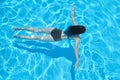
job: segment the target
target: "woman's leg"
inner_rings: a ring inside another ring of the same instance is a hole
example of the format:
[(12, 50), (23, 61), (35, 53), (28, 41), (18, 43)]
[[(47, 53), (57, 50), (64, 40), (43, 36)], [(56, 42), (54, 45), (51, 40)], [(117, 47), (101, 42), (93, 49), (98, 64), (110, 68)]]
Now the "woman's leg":
[(31, 27), (29, 28), (13, 28), (14, 32), (16, 30), (27, 30), (28, 31), (41, 33), (46, 33), (50, 34), (51, 32), (54, 28), (48, 28), (36, 29)]
[(14, 35), (15, 38), (20, 38), (32, 40), (36, 40), (49, 41), (54, 41), (54, 40), (51, 35), (49, 36), (24, 36)]

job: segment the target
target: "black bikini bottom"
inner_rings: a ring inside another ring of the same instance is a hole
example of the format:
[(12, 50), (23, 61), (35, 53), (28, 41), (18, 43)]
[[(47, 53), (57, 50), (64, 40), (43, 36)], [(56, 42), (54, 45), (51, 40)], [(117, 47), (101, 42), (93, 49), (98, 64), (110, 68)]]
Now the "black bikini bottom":
[(60, 30), (56, 28), (52, 30), (51, 34), (54, 40), (57, 41), (61, 40), (61, 36), (62, 30)]

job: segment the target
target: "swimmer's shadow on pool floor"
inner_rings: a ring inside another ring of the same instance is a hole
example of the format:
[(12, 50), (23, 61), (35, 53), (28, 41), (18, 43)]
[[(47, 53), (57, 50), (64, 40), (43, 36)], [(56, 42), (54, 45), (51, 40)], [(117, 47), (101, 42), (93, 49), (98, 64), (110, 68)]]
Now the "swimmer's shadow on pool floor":
[[(72, 61), (70, 62), (75, 63), (75, 56), (74, 49), (69, 42), (68, 44), (71, 45), (67, 48), (64, 48), (60, 47), (48, 42), (42, 43), (44, 42), (30, 41), (26, 41), (18, 42), (20, 41), (15, 41), (14, 44), (14, 46), (20, 49), (26, 50), (30, 52), (36, 53), (37, 52), (44, 54), (52, 58), (57, 58), (62, 57), (67, 58), (65, 59)], [(32, 48), (29, 46), (34, 46), (37, 48)], [(28, 47), (23, 46), (25, 45)]]
[[(70, 73), (71, 71), (71, 74), (72, 80), (76, 79), (75, 78), (74, 69), (75, 59), (75, 55), (74, 50), (69, 41), (68, 44), (71, 46), (67, 48), (63, 48), (52, 44), (47, 42), (44, 43), (35, 41), (26, 41), (18, 42), (20, 41), (15, 41), (14, 44), (14, 46), (20, 49), (26, 50), (30, 52), (36, 53), (37, 52), (44, 54), (52, 58), (57, 58), (62, 57), (66, 58), (66, 59), (71, 61), (72, 63)], [(29, 49), (29, 45), (30, 46), (35, 46), (35, 48), (31, 48), (31, 47)], [(25, 47), (26, 44), (27, 47)]]

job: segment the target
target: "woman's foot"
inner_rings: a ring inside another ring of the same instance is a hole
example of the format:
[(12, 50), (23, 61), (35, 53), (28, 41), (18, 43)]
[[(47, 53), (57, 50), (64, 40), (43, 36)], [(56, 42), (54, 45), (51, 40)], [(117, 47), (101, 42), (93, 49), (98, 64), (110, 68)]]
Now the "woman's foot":
[(12, 35), (14, 36), (12, 37), (19, 38), (19, 36), (17, 35)]
[(20, 30), (22, 30), (22, 28), (13, 28), (13, 31)]

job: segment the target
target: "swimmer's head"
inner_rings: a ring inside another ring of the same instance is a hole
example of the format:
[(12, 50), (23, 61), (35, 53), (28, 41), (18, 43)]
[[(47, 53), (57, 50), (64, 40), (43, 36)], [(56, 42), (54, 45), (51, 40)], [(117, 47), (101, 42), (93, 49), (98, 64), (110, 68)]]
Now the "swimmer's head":
[(86, 30), (85, 26), (81, 25), (75, 25), (68, 27), (68, 29), (64, 32), (69, 36), (78, 35), (84, 33)]

